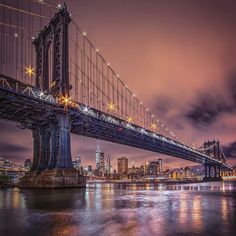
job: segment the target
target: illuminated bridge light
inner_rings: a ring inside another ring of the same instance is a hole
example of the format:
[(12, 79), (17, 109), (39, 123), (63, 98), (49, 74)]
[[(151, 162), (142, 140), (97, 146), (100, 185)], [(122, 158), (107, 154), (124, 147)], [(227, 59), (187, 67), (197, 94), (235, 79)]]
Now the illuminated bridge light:
[(72, 103), (72, 101), (71, 97), (65, 96), (60, 96), (59, 98), (59, 102), (65, 106), (67, 106)]
[(71, 106), (71, 107), (78, 108), (79, 106), (71, 97), (65, 96), (60, 96), (58, 99), (58, 100), (60, 104), (64, 105), (64, 107)]
[(89, 111), (89, 107), (87, 106), (86, 105), (83, 109), (83, 112), (88, 112)]
[(128, 118), (127, 116), (127, 122), (129, 123), (133, 123), (134, 117), (129, 116)]
[(152, 136), (156, 138), (158, 138), (158, 136), (154, 133), (152, 133)]
[(145, 129), (143, 129), (139, 130), (143, 133), (147, 133)]
[(34, 72), (34, 68), (30, 66), (26, 67), (25, 68), (25, 72), (26, 70), (25, 74), (31, 77), (31, 76), (35, 74)]
[(156, 130), (157, 128), (157, 124), (155, 123), (151, 123), (151, 128), (152, 130)]
[(114, 112), (116, 108), (116, 105), (113, 103), (111, 102), (107, 104), (107, 108), (110, 112)]

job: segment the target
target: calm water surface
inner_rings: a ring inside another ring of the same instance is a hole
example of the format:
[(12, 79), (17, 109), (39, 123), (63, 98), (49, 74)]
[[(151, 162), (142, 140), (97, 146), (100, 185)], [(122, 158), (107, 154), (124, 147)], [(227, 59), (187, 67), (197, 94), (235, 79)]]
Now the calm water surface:
[(149, 184), (144, 184), (140, 185), (134, 184), (89, 184), (85, 190), (79, 189), (57, 190), (24, 190), (14, 189), (0, 190), (0, 236), (8, 235), (12, 236), (17, 235), (84, 235), (177, 235), (236, 235), (236, 182), (216, 183), (186, 184), (161, 184), (157, 185)]

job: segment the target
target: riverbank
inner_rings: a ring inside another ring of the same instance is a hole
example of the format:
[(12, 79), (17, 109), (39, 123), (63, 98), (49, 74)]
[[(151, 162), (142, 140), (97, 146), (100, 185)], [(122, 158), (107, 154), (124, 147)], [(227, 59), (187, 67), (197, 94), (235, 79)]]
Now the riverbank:
[(155, 184), (163, 184), (161, 183), (170, 184), (180, 184), (187, 183), (185, 184), (192, 183), (201, 183), (204, 181), (200, 180), (170, 180), (152, 181), (136, 181), (118, 180), (87, 180), (87, 183), (111, 183), (116, 184), (114, 183), (123, 184)]
[[(103, 183), (122, 184), (181, 184), (198, 183), (213, 182), (217, 182), (216, 181), (212, 181), (194, 180), (167, 180), (149, 181), (138, 181), (120, 180), (87, 180), (87, 184)], [(232, 179), (223, 179), (223, 181), (232, 182), (236, 182), (236, 178)]]

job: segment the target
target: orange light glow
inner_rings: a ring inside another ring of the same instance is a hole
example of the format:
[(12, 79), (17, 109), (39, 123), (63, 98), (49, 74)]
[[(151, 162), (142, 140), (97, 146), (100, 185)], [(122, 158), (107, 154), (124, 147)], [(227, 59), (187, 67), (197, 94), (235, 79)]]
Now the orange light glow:
[(74, 107), (78, 107), (78, 105), (71, 97), (65, 96), (60, 96), (59, 99), (59, 103), (64, 105), (65, 107), (69, 106)]
[(133, 123), (134, 117), (129, 116), (128, 118), (127, 116), (127, 122), (129, 123)]
[(108, 102), (107, 109), (112, 112), (115, 111), (116, 107), (116, 105), (114, 103), (110, 102), (109, 104)]
[(26, 71), (25, 74), (31, 77), (32, 76), (36, 73), (34, 73), (34, 68), (30, 66), (26, 67), (25, 68)]
[(157, 124), (156, 123), (152, 123), (151, 126), (152, 131), (153, 130), (157, 130)]

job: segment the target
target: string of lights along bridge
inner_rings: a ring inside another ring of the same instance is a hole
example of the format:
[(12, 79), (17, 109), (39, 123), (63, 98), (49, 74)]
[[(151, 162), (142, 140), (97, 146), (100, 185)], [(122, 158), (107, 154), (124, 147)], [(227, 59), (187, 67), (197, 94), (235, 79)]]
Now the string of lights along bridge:
[[(134, 124), (176, 140), (183, 143), (185, 142), (177, 136), (168, 128), (137, 98), (135, 94), (130, 91), (127, 85), (119, 78), (119, 74), (112, 69), (110, 63), (105, 60), (98, 49), (91, 42), (88, 38), (86, 31), (82, 31), (73, 20), (69, 28), (69, 76), (72, 89), (70, 92), (70, 97), (60, 100), (66, 102), (78, 101), (88, 107), (94, 108), (109, 114), (114, 118), (116, 117), (125, 121), (131, 125)], [(33, 42), (37, 34), (48, 22), (57, 10), (63, 7), (63, 4), (51, 5), (45, 1), (29, 0), (23, 1), (8, 1), (4, 1), (0, 5), (1, 16), (0, 20), (1, 34), (1, 46), (2, 50), (1, 57), (1, 72), (3, 74), (29, 84), (35, 85), (35, 78), (37, 75), (35, 69), (35, 51), (33, 47)], [(49, 85), (53, 86), (52, 60), (53, 56), (53, 48), (49, 46), (49, 56), (48, 60), (49, 76)]]
[[(0, 2), (1, 51), (0, 60), (1, 77), (0, 82), (0, 118), (18, 122), (22, 128), (32, 129), (34, 142), (33, 170), (41, 171), (58, 167), (62, 169), (72, 168), (70, 141), (70, 133), (101, 139), (165, 154), (204, 164), (205, 168), (206, 178), (211, 178), (211, 169), (215, 178), (220, 178), (220, 169), (230, 170), (220, 145), (219, 141), (204, 143), (204, 147), (198, 150), (186, 144), (161, 122), (129, 89), (122, 81), (119, 76), (111, 67), (110, 63), (104, 59), (98, 48), (94, 46), (88, 38), (87, 33), (79, 28), (70, 15), (65, 4), (59, 4), (55, 6), (44, 1), (28, 0), (21, 1), (17, 0)], [(36, 180), (31, 186), (35, 187)], [(74, 172), (76, 178), (79, 176)]]

